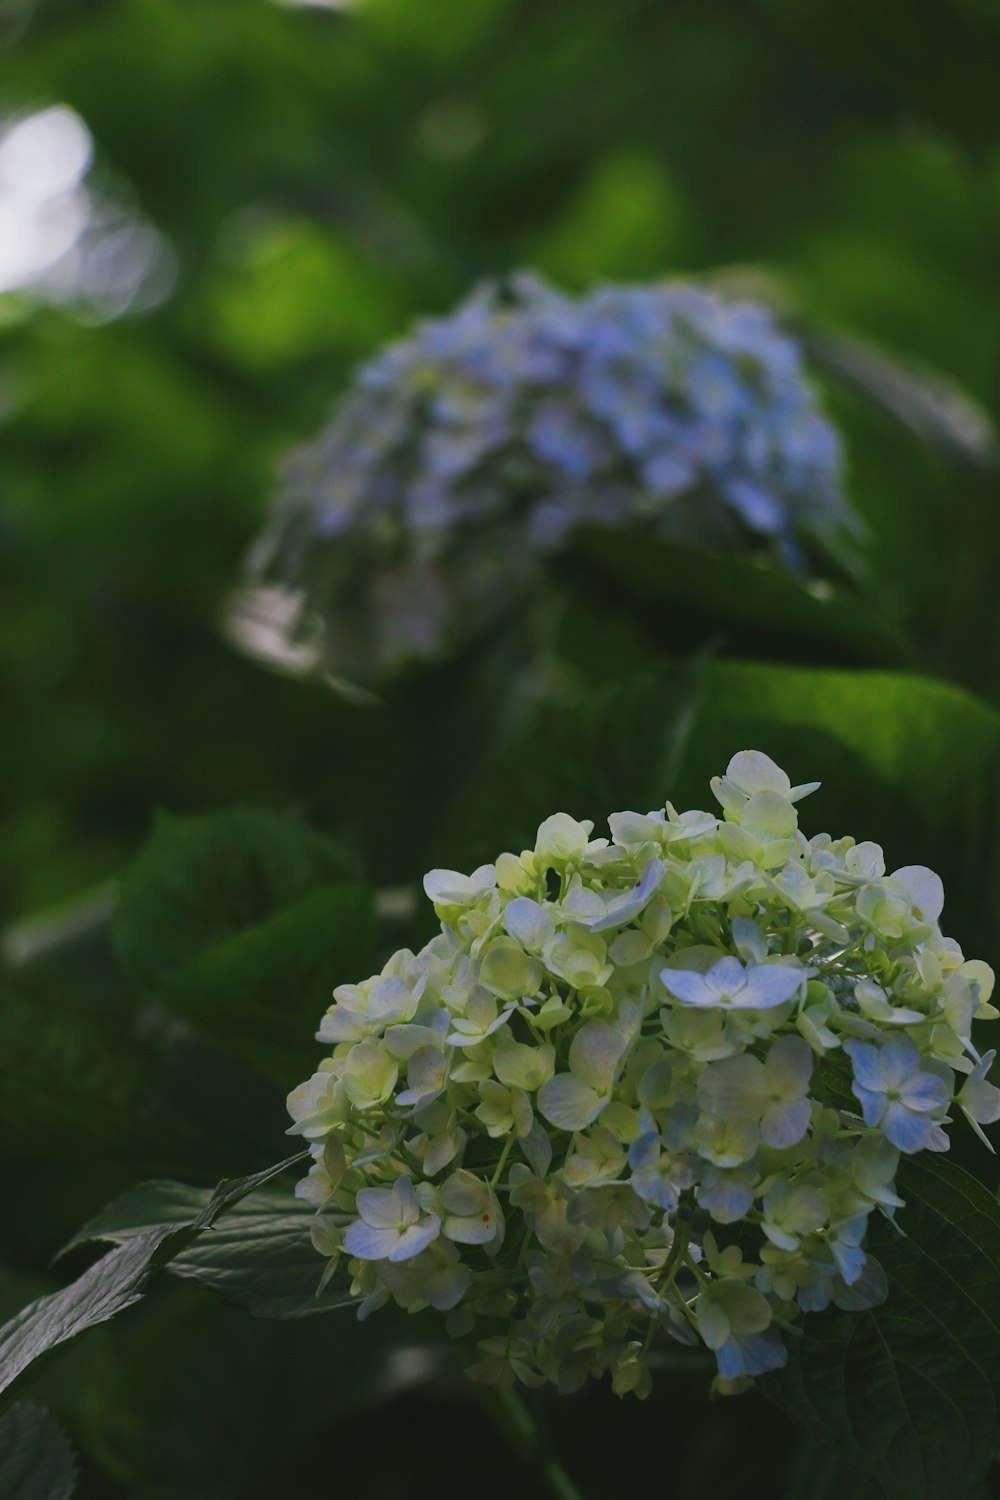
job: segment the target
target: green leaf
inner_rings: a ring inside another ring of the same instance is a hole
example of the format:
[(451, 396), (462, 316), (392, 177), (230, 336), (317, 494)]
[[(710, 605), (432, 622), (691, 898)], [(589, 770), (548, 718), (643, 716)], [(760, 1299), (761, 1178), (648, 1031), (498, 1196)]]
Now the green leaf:
[(782, 1493), (782, 1500), (839, 1500), (849, 1493), (852, 1500), (879, 1500), (882, 1491), (879, 1486), (865, 1483), (855, 1471), (847, 1472), (835, 1451), (818, 1449), (814, 1441), (803, 1435), (793, 1454), (786, 1477), (786, 1487)]
[[(239, 1065), (236, 1058), (186, 1032), (173, 1017), (151, 1005), (115, 1026), (100, 1023), (91, 1005), (65, 994), (25, 988), (28, 977), (22, 970), (16, 988), (0, 987), (0, 1139), (8, 1184), (23, 1210), (9, 1227), (11, 1246), (20, 1255), (46, 1255), (87, 1215), (142, 1174), (202, 1178), (239, 1172), (270, 1154), (286, 1123), (282, 1091)], [(299, 1039), (308, 1049), (312, 1026)], [(55, 1173), (61, 1190), (51, 1192)]]
[[(315, 1212), (284, 1189), (261, 1187), (221, 1214), (211, 1231), (186, 1246), (171, 1260), (170, 1273), (191, 1280), (262, 1317), (302, 1318), (352, 1304), (342, 1284), (316, 1295), (324, 1265), (309, 1239)], [(198, 1222), (207, 1209), (208, 1191), (169, 1181), (154, 1181), (139, 1185), (122, 1196), (84, 1227), (67, 1248), (95, 1239), (124, 1244), (159, 1227)]]
[(6, 1500), (67, 1500), (77, 1487), (76, 1459), (71, 1444), (59, 1425), (47, 1411), (31, 1403), (19, 1402), (0, 1419), (0, 1492)]
[(701, 707), (689, 736), (676, 782), (663, 791), (678, 805), (710, 806), (709, 777), (724, 770), (733, 752), (750, 747), (764, 751), (786, 769), (794, 781), (821, 780), (821, 789), (801, 805), (800, 820), (806, 831), (873, 839), (883, 845), (891, 868), (920, 862), (941, 873), (948, 895), (944, 924), (971, 953), (988, 955), (991, 939), (1000, 939), (1000, 715), (958, 687), (912, 675), (862, 671), (825, 671), (720, 660), (707, 666)]
[(578, 535), (577, 544), (585, 556), (626, 592), (630, 609), (637, 607), (650, 634), (674, 654), (682, 640), (691, 648), (709, 638), (729, 639), (740, 655), (754, 654), (794, 661), (805, 657), (830, 664), (904, 664), (908, 654), (903, 639), (892, 623), (875, 612), (862, 596), (827, 583), (801, 581), (773, 564), (739, 554), (717, 554), (648, 537), (638, 546), (634, 537), (607, 529), (591, 529)]
[(105, 1207), (79, 1230), (57, 1255), (58, 1260), (79, 1246), (99, 1240), (122, 1243), (161, 1228), (190, 1227), (198, 1231), (212, 1227), (220, 1217), (234, 1209), (243, 1199), (272, 1183), (275, 1178), (304, 1161), (310, 1153), (304, 1150), (255, 1173), (222, 1181), (213, 1188), (202, 1188), (172, 1181), (156, 1180), (134, 1186)]
[(9, 1396), (29, 1371), (36, 1373), (39, 1362), (52, 1356), (65, 1343), (90, 1328), (106, 1321), (139, 1301), (150, 1278), (245, 1197), (300, 1160), (307, 1154), (300, 1153), (248, 1177), (226, 1180), (204, 1195), (204, 1201), (191, 1205), (191, 1215), (181, 1224), (174, 1218), (131, 1236), (66, 1287), (30, 1303), (0, 1329), (0, 1394)]
[(370, 971), (374, 963), (375, 914), (371, 895), (364, 886), (323, 886), (260, 925), (218, 944), (167, 976), (161, 991), (164, 1005), (200, 1033), (285, 1089), (314, 1065), (315, 1048), (312, 1039), (333, 987)]
[(662, 804), (674, 779), (697, 711), (704, 663), (698, 658), (680, 667), (659, 666), (633, 674), (568, 705), (541, 707), (521, 734), (484, 765), (459, 798), (435, 848), (436, 861), (451, 868), (470, 867), (506, 849), (519, 850), (533, 843), (539, 822), (558, 810), (599, 821), (609, 813), (630, 806), (644, 809)]
[(31, 1303), (0, 1329), (0, 1395), (9, 1395), (33, 1367), (75, 1336), (111, 1318), (140, 1300), (150, 1275), (169, 1258), (174, 1230), (159, 1227), (111, 1251), (69, 1286)]
[(344, 1282), (331, 1283), (317, 1296), (324, 1263), (309, 1239), (315, 1211), (283, 1192), (260, 1192), (250, 1196), (172, 1262), (171, 1273), (186, 1277), (260, 1317), (296, 1319), (355, 1305)]
[(195, 818), (160, 817), (148, 842), (123, 883), (115, 924), (116, 947), (127, 970), (140, 985), (154, 988), (164, 976), (241, 931), (267, 921), (282, 908), (348, 873), (342, 852), (335, 843), (291, 820), (265, 813), (237, 810)]
[(790, 1343), (788, 1368), (763, 1380), (760, 1386), (811, 1434), (834, 1449), (844, 1463), (869, 1475), (891, 1500), (946, 1500), (977, 1491), (995, 1450), (1000, 1393), (1000, 1209), (989, 1191), (959, 1168), (932, 1158), (903, 1163), (898, 1181), (907, 1206), (899, 1212), (903, 1236), (883, 1221), (872, 1226), (869, 1246), (886, 1270), (891, 1292), (885, 1304), (866, 1313), (822, 1314), (806, 1318), (805, 1336)]
[(252, 1174), (222, 1181), (212, 1190), (208, 1200), (192, 1222), (192, 1227), (199, 1231), (212, 1227), (221, 1216), (227, 1213), (249, 1195), (272, 1182), (275, 1178), (304, 1161), (310, 1153), (304, 1150), (297, 1152), (280, 1162)]

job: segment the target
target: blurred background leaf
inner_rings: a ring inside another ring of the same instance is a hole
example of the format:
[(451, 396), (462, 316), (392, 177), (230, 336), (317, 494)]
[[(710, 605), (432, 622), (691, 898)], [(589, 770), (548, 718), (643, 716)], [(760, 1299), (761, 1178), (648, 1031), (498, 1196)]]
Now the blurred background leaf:
[[(0, 582), (0, 780), (9, 793), (0, 815), (0, 908), (17, 917), (114, 873), (140, 839), (153, 805), (184, 813), (242, 801), (337, 820), (347, 815), (363, 765), (329, 696), (263, 674), (221, 643), (215, 615), (264, 509), (277, 456), (316, 425), (351, 364), (420, 313), (449, 306), (477, 276), (529, 262), (576, 287), (596, 280), (764, 265), (806, 325), (848, 332), (951, 376), (995, 415), (998, 404), (1000, 133), (992, 105), (997, 25), (989, 5), (916, 3), (901, 28), (850, 4), (833, 15), (821, 4), (580, 0), (572, 19), (521, 0), (466, 0), (437, 7), (434, 27), (416, 25), (408, 4), (366, 0), (336, 8), (210, 1), (194, 10), (177, 0), (23, 0), (5, 11), (0, 106), (9, 120), (59, 104), (77, 113), (94, 145), (88, 185), (160, 235), (172, 258), (172, 277), (115, 317), (103, 302), (21, 285), (0, 294)], [(995, 698), (999, 641), (992, 568), (1000, 543), (997, 476), (955, 471), (837, 390), (831, 398), (848, 431), (851, 491), (875, 535), (882, 595), (935, 670)]]
[(20, 1402), (0, 1419), (0, 1483), (8, 1500), (68, 1500), (76, 1488), (76, 1462), (71, 1445), (55, 1420), (43, 1409), (31, 1403)]

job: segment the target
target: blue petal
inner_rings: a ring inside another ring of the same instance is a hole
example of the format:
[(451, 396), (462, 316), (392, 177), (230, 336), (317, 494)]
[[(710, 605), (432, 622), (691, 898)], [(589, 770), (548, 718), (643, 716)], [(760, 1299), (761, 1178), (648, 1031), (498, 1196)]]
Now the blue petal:
[(803, 1099), (786, 1104), (773, 1105), (765, 1112), (761, 1124), (761, 1137), (765, 1144), (776, 1149), (784, 1149), (796, 1144), (805, 1134), (809, 1124), (811, 1112), (809, 1100)]
[(879, 1092), (884, 1092), (886, 1085), (884, 1076), (880, 1067), (878, 1050), (872, 1045), (852, 1038), (844, 1043), (844, 1049), (851, 1059), (855, 1081), (864, 1089)]
[(865, 1267), (866, 1261), (865, 1252), (858, 1247), (840, 1241), (832, 1237), (828, 1243), (843, 1281), (849, 1286), (858, 1281)]
[(742, 520), (752, 529), (765, 534), (777, 534), (783, 529), (785, 522), (785, 513), (781, 502), (764, 488), (748, 480), (738, 478), (730, 481), (725, 487), (725, 495)]
[(873, 1128), (879, 1126), (887, 1106), (886, 1096), (884, 1092), (871, 1092), (855, 1082), (852, 1085), (852, 1090), (862, 1106), (863, 1115), (866, 1125)]
[(892, 1088), (897, 1088), (914, 1073), (919, 1069), (920, 1055), (918, 1048), (910, 1037), (893, 1037), (880, 1051), (879, 1062), (883, 1076), (887, 1085)]
[(411, 1226), (406, 1229), (389, 1255), (390, 1262), (398, 1262), (410, 1259), (426, 1248), (440, 1233), (440, 1220), (437, 1215), (430, 1215), (419, 1223)]
[(752, 1188), (741, 1178), (727, 1176), (720, 1172), (711, 1183), (704, 1184), (695, 1191), (699, 1205), (705, 1208), (717, 1223), (733, 1223), (743, 1218), (753, 1203), (754, 1196)]
[(906, 1080), (900, 1090), (901, 1100), (908, 1109), (920, 1112), (930, 1112), (948, 1105), (949, 1091), (944, 1081), (932, 1073), (922, 1072)]
[(400, 1239), (399, 1230), (394, 1228), (376, 1228), (359, 1220), (349, 1226), (344, 1238), (344, 1248), (352, 1255), (365, 1260), (378, 1260), (388, 1258)]
[(776, 1333), (769, 1331), (758, 1334), (735, 1334), (715, 1352), (720, 1375), (730, 1379), (743, 1375), (755, 1376), (783, 1367), (787, 1361), (787, 1352)]
[(699, 1006), (718, 1006), (720, 1002), (717, 992), (707, 981), (705, 976), (692, 970), (665, 968), (660, 973), (661, 980), (669, 992), (684, 1004)]
[(888, 1106), (881, 1124), (883, 1135), (904, 1154), (913, 1154), (928, 1146), (935, 1127), (926, 1115), (913, 1112), (899, 1101), (891, 1101)]
[(843, 1311), (863, 1311), (883, 1303), (888, 1295), (888, 1284), (885, 1272), (879, 1262), (869, 1255), (865, 1260), (863, 1271), (849, 1287), (841, 1277), (833, 1279), (833, 1303)]
[(576, 920), (596, 932), (624, 925), (641, 912), (652, 898), (664, 878), (665, 866), (657, 858), (650, 862), (639, 881), (620, 899), (612, 903), (607, 913), (596, 918), (583, 917)]
[(708, 971), (706, 978), (709, 984), (720, 994), (731, 993), (746, 983), (747, 973), (739, 959), (728, 954), (715, 963)]
[(659, 1158), (660, 1152), (660, 1138), (658, 1132), (649, 1132), (640, 1136), (631, 1144), (628, 1154), (629, 1165), (633, 1172), (640, 1173), (654, 1168)]
[(829, 1305), (831, 1298), (831, 1282), (825, 1277), (820, 1277), (810, 1285), (799, 1289), (796, 1299), (800, 1308), (805, 1312), (819, 1312), (825, 1310)]

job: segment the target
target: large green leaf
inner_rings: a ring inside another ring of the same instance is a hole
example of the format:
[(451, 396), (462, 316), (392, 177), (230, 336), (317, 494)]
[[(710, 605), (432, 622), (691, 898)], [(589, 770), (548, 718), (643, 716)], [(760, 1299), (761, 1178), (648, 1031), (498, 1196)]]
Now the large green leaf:
[(693, 647), (707, 638), (719, 639), (737, 654), (773, 655), (778, 661), (812, 660), (827, 664), (903, 664), (908, 656), (904, 641), (892, 622), (879, 615), (858, 593), (824, 583), (801, 580), (774, 565), (738, 553), (724, 554), (669, 543), (653, 537), (637, 538), (609, 529), (581, 532), (576, 543), (583, 554), (622, 589), (630, 612), (638, 611), (652, 637), (674, 653), (682, 641)]
[(532, 844), (540, 821), (559, 809), (599, 824), (608, 813), (627, 806), (647, 808), (661, 804), (674, 780), (697, 709), (704, 666), (700, 659), (678, 667), (661, 666), (630, 673), (628, 659), (622, 660), (619, 680), (567, 705), (539, 708), (521, 734), (486, 762), (458, 799), (433, 851), (440, 864), (461, 868), (496, 856), (503, 849), (519, 850)]
[(19, 1402), (0, 1419), (0, 1492), (6, 1500), (69, 1500), (76, 1487), (77, 1469), (75, 1456), (71, 1444), (59, 1425), (47, 1411), (31, 1403)]
[[(243, 1171), (272, 1153), (286, 1124), (283, 1093), (218, 1047), (196, 1037), (152, 1004), (122, 1019), (117, 1029), (101, 1023), (86, 998), (78, 1005), (71, 995), (30, 987), (23, 972), (15, 987), (0, 987), (0, 1139), (8, 1188), (22, 1208), (6, 1232), (12, 1254), (43, 1257), (85, 1217), (140, 1176), (158, 1174), (202, 1179)], [(300, 1038), (306, 1057), (301, 1076), (305, 1076), (314, 1019)]]
[(77, 1335), (117, 1315), (140, 1300), (150, 1275), (170, 1257), (175, 1231), (160, 1227), (119, 1247), (103, 1257), (71, 1285), (31, 1303), (0, 1329), (0, 1396), (9, 1395), (35, 1366)]
[(347, 873), (344, 856), (338, 845), (294, 821), (265, 813), (237, 810), (200, 817), (182, 818), (161, 817), (123, 884), (115, 924), (116, 943), (124, 965), (137, 982), (152, 988), (168, 973), (243, 930), (263, 923), (283, 908)]
[[(180, 1251), (170, 1262), (171, 1273), (190, 1279), (262, 1317), (299, 1318), (344, 1307), (352, 1301), (342, 1284), (316, 1295), (324, 1263), (311, 1245), (309, 1233), (314, 1217), (312, 1208), (278, 1187), (249, 1193), (217, 1220), (209, 1234), (203, 1234)], [(205, 1190), (170, 1181), (151, 1181), (131, 1189), (82, 1228), (67, 1248), (96, 1239), (124, 1245), (159, 1228), (195, 1222), (205, 1211), (211, 1195)]]
[(253, 1194), (217, 1224), (210, 1234), (203, 1235), (175, 1260), (171, 1268), (175, 1275), (189, 1278), (260, 1317), (297, 1319), (356, 1305), (343, 1279), (332, 1282), (321, 1292), (317, 1291), (325, 1264), (312, 1245), (309, 1233), (315, 1218), (312, 1209), (287, 1195), (274, 1192)]
[(164, 1005), (200, 1033), (281, 1086), (283, 1091), (312, 1068), (315, 1058), (314, 1033), (336, 983), (356, 980), (369, 972), (374, 962), (374, 910), (370, 892), (360, 885), (323, 886), (261, 924), (218, 943), (166, 977), (161, 991)]
[(905, 1161), (898, 1181), (907, 1206), (900, 1213), (901, 1234), (885, 1223), (873, 1225), (870, 1247), (886, 1270), (891, 1291), (885, 1304), (866, 1313), (823, 1314), (806, 1318), (805, 1335), (790, 1344), (788, 1368), (763, 1380), (762, 1387), (812, 1435), (835, 1450), (843, 1462), (869, 1475), (891, 1500), (943, 1500), (977, 1492), (996, 1449), (1000, 1385), (1000, 1208), (989, 1191), (958, 1167), (934, 1159)]
[(176, 1216), (127, 1239), (89, 1268), (72, 1284), (30, 1303), (0, 1328), (0, 1393), (6, 1404), (25, 1377), (75, 1336), (110, 1319), (140, 1300), (151, 1277), (193, 1242), (239, 1202), (301, 1159), (301, 1153), (245, 1178), (226, 1180), (191, 1204), (186, 1219), (179, 1221)]

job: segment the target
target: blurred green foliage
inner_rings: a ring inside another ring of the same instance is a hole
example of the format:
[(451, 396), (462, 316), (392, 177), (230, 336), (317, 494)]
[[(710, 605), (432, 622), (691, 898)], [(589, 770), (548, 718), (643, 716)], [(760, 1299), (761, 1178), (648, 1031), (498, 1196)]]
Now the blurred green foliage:
[[(800, 313), (945, 369), (994, 411), (998, 404), (1000, 132), (992, 105), (1000, 25), (992, 5), (917, 2), (899, 19), (856, 5), (582, 0), (569, 11), (515, 0), (361, 0), (342, 9), (170, 0), (28, 1), (5, 8), (0, 104), (8, 114), (62, 101), (80, 113), (94, 137), (100, 171), (130, 185), (137, 206), (168, 239), (177, 261), (175, 290), (155, 311), (105, 322), (38, 305), (19, 293), (0, 298), (0, 380), (5, 418), (0, 470), (0, 783), (0, 910), (17, 916), (112, 873), (140, 838), (154, 804), (187, 812), (239, 800), (324, 814), (336, 771), (337, 706), (246, 665), (218, 638), (216, 612), (266, 504), (278, 455), (315, 426), (350, 364), (421, 312), (447, 307), (476, 277), (528, 262), (567, 284), (747, 265), (767, 267)], [(933, 669), (993, 694), (999, 637), (990, 574), (999, 539), (994, 477), (955, 472), (858, 411), (846, 410), (854, 497), (874, 527), (886, 595), (901, 605)]]

